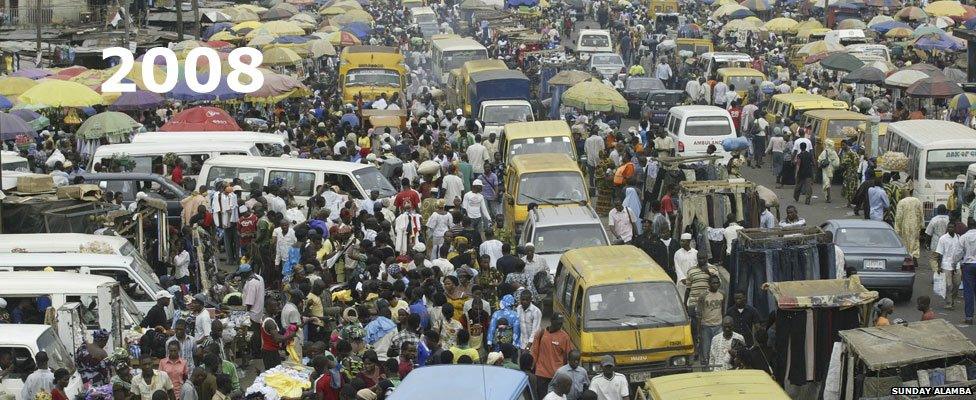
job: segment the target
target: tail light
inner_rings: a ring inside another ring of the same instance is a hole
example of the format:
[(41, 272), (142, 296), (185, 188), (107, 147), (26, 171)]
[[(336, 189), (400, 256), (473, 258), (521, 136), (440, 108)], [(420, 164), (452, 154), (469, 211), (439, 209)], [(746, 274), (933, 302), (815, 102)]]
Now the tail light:
[(906, 271), (911, 272), (915, 271), (917, 265), (917, 261), (914, 257), (910, 256), (906, 256), (903, 262), (902, 267), (902, 271)]
[(680, 152), (684, 152), (685, 150), (685, 146), (683, 142), (682, 141), (678, 141), (677, 147), (677, 151)]

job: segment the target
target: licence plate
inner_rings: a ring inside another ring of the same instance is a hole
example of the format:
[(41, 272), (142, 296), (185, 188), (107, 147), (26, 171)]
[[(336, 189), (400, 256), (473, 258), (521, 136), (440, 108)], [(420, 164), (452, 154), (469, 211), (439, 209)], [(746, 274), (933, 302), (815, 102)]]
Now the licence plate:
[(863, 265), (865, 270), (885, 270), (885, 260), (868, 259), (870, 260), (865, 260)]
[(637, 372), (631, 373), (627, 375), (628, 381), (631, 383), (642, 383), (651, 378), (655, 376), (651, 371), (639, 371)]

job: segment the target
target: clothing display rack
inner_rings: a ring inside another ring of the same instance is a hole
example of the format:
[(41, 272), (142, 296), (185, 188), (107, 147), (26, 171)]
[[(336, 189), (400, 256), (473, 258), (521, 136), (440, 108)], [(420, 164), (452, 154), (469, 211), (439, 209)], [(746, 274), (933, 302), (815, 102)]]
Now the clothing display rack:
[[(656, 158), (656, 161), (660, 164), (658, 173), (651, 191), (652, 198), (660, 200), (665, 194), (665, 188), (687, 181), (696, 181), (715, 180), (725, 176), (719, 173), (725, 169), (716, 167), (716, 163), (723, 156), (707, 155), (702, 156), (665, 156)], [(689, 175), (695, 178), (689, 180)], [(689, 170), (690, 174), (684, 173)]]
[[(703, 251), (714, 261), (725, 260), (724, 235), (709, 235), (709, 230), (725, 229), (727, 215), (734, 214), (737, 221), (743, 221), (743, 227), (758, 227), (760, 212), (755, 184), (741, 179), (732, 180), (684, 181), (679, 183), (679, 202), (681, 206), (675, 222), (674, 238), (679, 238), (682, 233), (692, 233), (697, 251)], [(712, 249), (719, 245), (724, 247)]]

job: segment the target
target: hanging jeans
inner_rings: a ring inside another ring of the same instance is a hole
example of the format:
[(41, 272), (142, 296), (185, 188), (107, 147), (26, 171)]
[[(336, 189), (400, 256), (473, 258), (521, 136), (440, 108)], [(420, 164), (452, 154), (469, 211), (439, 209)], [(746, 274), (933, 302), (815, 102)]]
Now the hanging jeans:
[(976, 263), (964, 263), (960, 265), (962, 270), (963, 292), (965, 313), (965, 319), (972, 319), (974, 314), (974, 296), (976, 296)]

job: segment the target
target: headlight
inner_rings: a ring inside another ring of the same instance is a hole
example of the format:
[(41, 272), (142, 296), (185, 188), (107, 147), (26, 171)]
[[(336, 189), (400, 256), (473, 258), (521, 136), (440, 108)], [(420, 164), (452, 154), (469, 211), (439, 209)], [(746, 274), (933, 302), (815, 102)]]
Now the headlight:
[(689, 360), (687, 356), (675, 356), (670, 359), (669, 361), (669, 365), (679, 367), (688, 365)]

